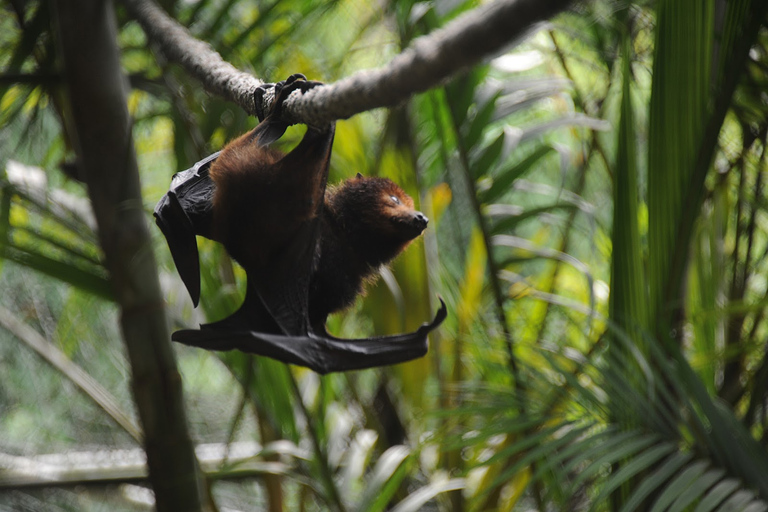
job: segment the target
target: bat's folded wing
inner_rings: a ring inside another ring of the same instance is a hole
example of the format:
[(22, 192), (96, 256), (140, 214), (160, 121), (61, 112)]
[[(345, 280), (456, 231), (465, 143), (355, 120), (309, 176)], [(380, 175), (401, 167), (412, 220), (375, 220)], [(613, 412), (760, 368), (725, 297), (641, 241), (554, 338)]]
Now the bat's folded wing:
[(211, 163), (218, 157), (219, 153), (215, 153), (195, 164), (191, 169), (176, 173), (173, 177), (169, 191), (161, 199), (155, 207), (154, 215), (158, 226), (166, 237), (175, 265), (196, 306), (200, 297), (200, 269), (196, 235), (211, 238), (214, 184), (208, 173)]
[(321, 374), (370, 368), (401, 363), (424, 356), (428, 349), (427, 335), (444, 321), (447, 314), (444, 302), (440, 299), (440, 308), (432, 321), (423, 325), (414, 332), (405, 334), (357, 339), (344, 339), (336, 338), (325, 333), (320, 334), (310, 333), (300, 336), (289, 336), (243, 330), (221, 330), (217, 329), (185, 330), (178, 331), (173, 334), (173, 340), (188, 345), (211, 350), (224, 351), (236, 349), (245, 352), (269, 357), (283, 362), (307, 367)]

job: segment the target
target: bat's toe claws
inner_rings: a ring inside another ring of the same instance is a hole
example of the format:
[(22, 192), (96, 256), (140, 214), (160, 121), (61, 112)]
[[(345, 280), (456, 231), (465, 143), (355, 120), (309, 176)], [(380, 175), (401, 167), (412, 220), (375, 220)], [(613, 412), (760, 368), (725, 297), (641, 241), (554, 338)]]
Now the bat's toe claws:
[[(275, 137), (271, 137), (269, 142), (265, 142), (267, 139), (262, 140), (263, 145), (279, 138), (288, 126), (295, 123), (295, 121), (283, 118), (283, 104), (294, 91), (299, 90), (303, 94), (312, 89), (325, 84), (318, 81), (308, 81), (304, 75), (300, 73), (295, 73), (285, 80), (275, 83), (269, 83), (258, 86), (254, 91), (254, 96), (255, 112), (259, 120), (262, 121), (267, 117), (271, 119), (273, 124), (280, 126), (279, 134)], [(269, 95), (271, 91), (273, 94), (271, 102)]]
[[(294, 73), (284, 80), (274, 83), (265, 83), (256, 87), (254, 91), (254, 96), (255, 114), (261, 122), (268, 114), (274, 113), (279, 117), (282, 102), (295, 90), (299, 89), (303, 93), (314, 87), (323, 84), (320, 82), (312, 81), (308, 81), (303, 73)], [(268, 96), (271, 91), (273, 99), (270, 104)]]
[(292, 75), (284, 81), (279, 83), (280, 89), (278, 90), (277, 85), (275, 90), (276, 98), (275, 102), (284, 102), (295, 90), (299, 90), (302, 94), (315, 87), (323, 85), (323, 83), (318, 81), (308, 81), (303, 74), (299, 73)]
[(295, 73), (290, 76), (284, 81), (285, 85), (291, 84), (292, 83), (298, 80), (306, 81), (307, 80), (305, 75), (301, 73)]

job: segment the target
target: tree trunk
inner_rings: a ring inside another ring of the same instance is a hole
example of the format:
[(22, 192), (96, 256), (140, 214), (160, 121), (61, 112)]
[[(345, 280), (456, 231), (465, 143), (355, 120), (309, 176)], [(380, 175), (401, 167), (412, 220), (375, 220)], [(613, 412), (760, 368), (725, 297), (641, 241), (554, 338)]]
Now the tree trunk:
[(113, 7), (109, 0), (57, 0), (55, 21), (65, 67), (65, 80), (71, 103), (71, 124), (76, 135), (75, 147), (97, 221), (99, 237), (115, 298), (121, 309), (121, 327), (132, 371), (132, 388), (143, 430), (150, 480), (155, 493), (157, 509), (161, 511), (186, 511), (211, 510), (188, 430), (183, 406), (181, 382), (171, 345), (150, 237), (143, 209), (137, 163), (132, 141), (131, 122), (126, 103), (126, 81), (121, 69)]

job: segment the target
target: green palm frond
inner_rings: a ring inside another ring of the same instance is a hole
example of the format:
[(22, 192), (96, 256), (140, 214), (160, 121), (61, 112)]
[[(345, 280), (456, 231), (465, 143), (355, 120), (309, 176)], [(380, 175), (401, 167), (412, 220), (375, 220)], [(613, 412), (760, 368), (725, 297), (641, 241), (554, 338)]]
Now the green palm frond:
[(29, 167), (16, 162), (9, 162), (9, 166), (15, 169), (13, 182), (7, 176), (0, 181), (0, 249), (4, 258), (35, 270), (109, 300), (112, 295), (105, 271), (101, 263), (101, 256), (93, 226), (93, 219), (89, 220), (90, 210), (84, 200), (68, 194), (61, 190), (47, 190), (44, 170)]
[[(529, 397), (537, 393), (550, 394), (547, 382), (558, 381), (567, 382), (559, 394), (568, 398), (561, 401), (546, 400), (541, 407), (518, 414), (511, 414), (519, 405), (519, 399), (505, 390), (487, 388), (470, 392), (465, 399), (475, 405), (461, 412), (483, 419), (474, 434), (455, 441), (466, 448), (493, 453), (484, 457), (477, 467), (487, 466), (506, 460), (514, 460), (490, 485), (504, 485), (520, 472), (531, 471), (531, 482), (540, 480), (553, 502), (558, 502), (556, 496), (584, 496), (588, 488), (593, 491), (586, 500), (591, 510), (603, 510), (614, 491), (632, 480), (633, 484), (620, 510), (681, 510), (694, 505), (703, 510), (730, 510), (726, 495), (758, 510), (768, 506), (768, 491), (763, 475), (768, 474), (768, 457), (731, 412), (706, 393), (701, 382), (679, 352), (672, 360), (658, 341), (646, 338), (644, 345), (650, 349), (648, 358), (633, 348), (634, 340), (625, 333), (614, 331), (612, 338), (625, 349), (595, 354), (574, 371), (562, 366), (563, 354), (541, 351), (542, 360), (549, 365), (525, 368), (534, 387), (528, 393)], [(500, 436), (508, 438), (508, 443), (492, 442)], [(626, 419), (630, 418), (635, 427), (628, 428)], [(635, 376), (631, 382), (626, 375)]]

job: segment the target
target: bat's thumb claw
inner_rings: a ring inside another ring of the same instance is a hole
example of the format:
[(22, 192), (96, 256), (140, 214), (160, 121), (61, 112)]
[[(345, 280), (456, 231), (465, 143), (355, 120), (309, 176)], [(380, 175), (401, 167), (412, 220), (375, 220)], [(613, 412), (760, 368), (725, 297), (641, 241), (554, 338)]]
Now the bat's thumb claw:
[(257, 87), (254, 91), (254, 101), (255, 113), (257, 117), (260, 122), (265, 118), (267, 114), (267, 110), (265, 107), (265, 97), (267, 94), (267, 92), (274, 89), (275, 84), (270, 83), (266, 83)]
[(447, 308), (445, 303), (441, 296), (437, 294), (437, 297), (440, 303), (440, 306), (432, 321), (428, 323), (424, 323), (416, 332), (416, 333), (421, 335), (425, 335), (441, 325), (443, 321), (447, 318)]
[(447, 317), (447, 307), (442, 297), (438, 293), (437, 297), (440, 303), (440, 306), (437, 313), (435, 317), (430, 325), (434, 328), (441, 324)]

